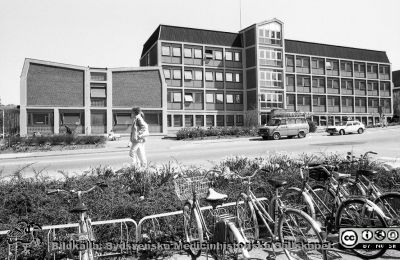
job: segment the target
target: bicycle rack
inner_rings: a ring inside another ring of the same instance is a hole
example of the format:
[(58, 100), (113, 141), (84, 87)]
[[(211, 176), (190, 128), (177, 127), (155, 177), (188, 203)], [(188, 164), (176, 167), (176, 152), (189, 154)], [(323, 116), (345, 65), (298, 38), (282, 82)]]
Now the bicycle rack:
[[(94, 221), (92, 222), (92, 226), (104, 225), (108, 225), (120, 223), (120, 227), (121, 233), (120, 240), (122, 244), (123, 239), (125, 238), (127, 243), (129, 240), (129, 228), (127, 224), (130, 223), (134, 225), (136, 231), (138, 226), (135, 220), (128, 218), (124, 218), (126, 219), (120, 219), (100, 221)], [(42, 227), (42, 231), (48, 230), (47, 231), (47, 248), (50, 253), (51, 248), (50, 245), (50, 236), (51, 234), (55, 235), (55, 231), (58, 229), (72, 228), (76, 228), (79, 233), (79, 224), (77, 223), (73, 223), (69, 224), (53, 225), (48, 226), (44, 226)], [(5, 235), (10, 231), (8, 230), (4, 230), (6, 231), (0, 231), (0, 236)], [(100, 257), (112, 256), (113, 254), (108, 254), (106, 255), (101, 255)], [(123, 233), (124, 229), (126, 232), (126, 236), (127, 237), (123, 237)], [(9, 246), (9, 250), (8, 252), (10, 256), (11, 251)], [(115, 254), (119, 254), (122, 252), (122, 248), (120, 253), (115, 253)], [(15, 259), (17, 259), (17, 255), (15, 255)], [(55, 254), (53, 258), (55, 259)], [(80, 258), (81, 260), (81, 255)]]
[[(183, 211), (181, 211), (183, 210), (165, 213), (150, 215), (142, 218), (138, 223), (138, 225), (136, 231), (136, 242), (138, 243), (142, 242), (143, 237), (142, 230), (143, 223), (146, 221), (159, 219), (160, 218), (164, 218), (173, 216), (182, 215)], [(217, 210), (219, 208), (224, 208), (229, 207), (236, 206), (236, 202), (232, 202), (228, 203), (225, 203), (219, 206), (217, 206)], [(203, 206), (205, 207), (200, 207), (201, 211), (208, 210), (212, 209), (212, 206)], [(263, 197), (262, 198), (258, 198), (259, 201), (263, 201), (268, 199), (264, 197)], [(238, 203), (243, 204), (243, 200)]]
[[(100, 221), (93, 221), (92, 226), (117, 224), (119, 222), (121, 232), (120, 241), (122, 242), (124, 238), (125, 238), (127, 243), (129, 240), (129, 228), (127, 224), (130, 223), (134, 225), (135, 229), (135, 241), (132, 242), (141, 243), (143, 239), (143, 234), (142, 232), (143, 228), (143, 224), (147, 221), (158, 221), (158, 219), (163, 218), (182, 215), (183, 214), (182, 210), (179, 211), (169, 212), (165, 213), (150, 215), (142, 218), (138, 223), (134, 220), (130, 218)], [(47, 243), (48, 249), (50, 252), (50, 235), (53, 234), (54, 235), (57, 229), (75, 228), (79, 231), (79, 223), (70, 223), (72, 224), (51, 225), (42, 227), (42, 231), (47, 230)], [(217, 209), (225, 208), (235, 206), (237, 202), (231, 202), (229, 203), (225, 203), (217, 207)], [(202, 212), (203, 211), (212, 209), (212, 206), (205, 206), (200, 208)], [(6, 236), (9, 230), (0, 231), (0, 236)], [(264, 197), (257, 199), (260, 201), (264, 201), (268, 199)], [(112, 254), (108, 255), (102, 255), (103, 257), (112, 256)], [(123, 234), (124, 229), (126, 232), (126, 238)], [(238, 203), (242, 204), (243, 200)], [(9, 247), (9, 254), (11, 251)], [(120, 254), (119, 252), (114, 254)], [(54, 257), (55, 260), (55, 254)]]

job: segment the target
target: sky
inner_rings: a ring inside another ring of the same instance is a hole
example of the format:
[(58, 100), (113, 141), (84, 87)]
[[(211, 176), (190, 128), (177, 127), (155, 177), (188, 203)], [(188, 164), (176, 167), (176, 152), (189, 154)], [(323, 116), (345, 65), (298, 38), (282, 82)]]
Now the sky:
[(386, 51), (392, 66), (392, 70), (400, 70), (400, 0), (394, 0), (265, 0), (232, 0), (148, 0), (144, 1), (132, 0), (0, 0), (0, 96), (2, 104), (20, 104), (19, 97), (20, 76), (25, 58), (32, 58), (76, 65), (96, 67), (138, 67), (143, 44), (158, 26), (162, 24), (234, 32), (253, 24), (276, 17), (284, 22), (285, 35), (287, 39), (307, 41), (376, 50)]

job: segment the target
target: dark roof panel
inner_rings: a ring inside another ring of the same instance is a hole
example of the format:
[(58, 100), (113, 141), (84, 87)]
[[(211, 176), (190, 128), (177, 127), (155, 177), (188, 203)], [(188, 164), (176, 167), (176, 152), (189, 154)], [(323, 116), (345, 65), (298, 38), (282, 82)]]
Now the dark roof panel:
[(400, 70), (396, 70), (398, 71), (393, 71), (392, 74), (393, 83), (395, 87), (396, 87), (400, 86)]
[(285, 40), (285, 51), (289, 53), (296, 53), (300, 54), (322, 56), (338, 58), (346, 59), (361, 60), (366, 61), (377, 62), (390, 63), (385, 51), (378, 51), (347, 47), (316, 43), (306, 42), (294, 40)]
[(149, 50), (158, 39), (159, 35), (160, 27), (159, 25), (157, 28), (146, 42), (143, 47), (142, 53), (141, 57)]
[(225, 32), (208, 30), (189, 28), (172, 26), (166, 25), (161, 25), (161, 29), (160, 40), (174, 41), (183, 42), (190, 42), (202, 44), (219, 45), (237, 47), (242, 47), (241, 38), (240, 34), (236, 33)]

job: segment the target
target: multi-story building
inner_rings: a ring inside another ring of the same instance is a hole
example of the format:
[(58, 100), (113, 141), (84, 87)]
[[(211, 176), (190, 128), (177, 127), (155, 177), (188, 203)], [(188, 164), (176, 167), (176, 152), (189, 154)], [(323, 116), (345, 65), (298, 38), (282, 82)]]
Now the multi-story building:
[(20, 135), (36, 133), (59, 133), (65, 130), (65, 124), (77, 133), (94, 133), (101, 134), (111, 131), (129, 133), (131, 106), (143, 106), (151, 132), (165, 134), (185, 126), (241, 126), (253, 123), (266, 123), (275, 109), (307, 112), (318, 125), (334, 124), (350, 117), (368, 124), (378, 123), (381, 112), (389, 116), (393, 114), (391, 72), (391, 65), (385, 52), (284, 39), (284, 24), (276, 19), (252, 25), (236, 33), (160, 25), (144, 44), (139, 68), (94, 68), (30, 59), (26, 59), (21, 76), (20, 119)]
[(396, 70), (398, 71), (393, 71), (392, 75), (393, 83), (393, 89), (394, 93), (396, 91), (400, 91), (400, 70)]
[(392, 105), (391, 65), (385, 52), (284, 39), (284, 24), (276, 19), (252, 25), (236, 33), (225, 32), (161, 25), (157, 28), (144, 45), (139, 66), (162, 66), (167, 86), (167, 127), (172, 130), (185, 126), (241, 126), (255, 114), (258, 115), (258, 123), (266, 123), (274, 109), (309, 112), (315, 122), (320, 125), (333, 124), (348, 118), (358, 119), (366, 124), (373, 124), (379, 121), (379, 112), (392, 115)]
[(161, 121), (166, 118), (165, 112), (166, 108), (166, 96), (163, 76), (159, 67), (126, 68), (93, 68), (32, 59), (25, 59), (21, 76), (20, 95), (20, 134), (24, 136), (38, 132), (42, 134), (55, 134), (65, 132), (65, 125), (78, 134), (103, 134), (113, 130), (120, 133), (130, 133), (131, 111), (132, 106), (141, 106), (144, 110), (146, 120), (149, 124), (149, 130), (153, 133), (166, 133), (165, 124)]

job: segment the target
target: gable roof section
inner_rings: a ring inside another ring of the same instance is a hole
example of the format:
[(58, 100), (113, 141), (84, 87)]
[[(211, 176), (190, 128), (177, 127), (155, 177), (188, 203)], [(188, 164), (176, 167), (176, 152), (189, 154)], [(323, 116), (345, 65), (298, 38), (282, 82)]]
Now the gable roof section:
[(293, 40), (289, 40), (285, 39), (285, 51), (289, 53), (293, 53), (300, 54), (321, 56), (337, 58), (358, 60), (374, 62), (390, 63), (388, 58), (386, 52), (355, 48), (332, 45), (316, 43), (308, 42)]
[(393, 83), (395, 87), (400, 87), (400, 70), (396, 70), (398, 71), (393, 71), (392, 74)]
[(241, 35), (237, 33), (226, 32), (191, 28), (174, 26), (164, 25), (160, 25), (156, 30), (150, 37), (143, 46), (142, 57), (150, 48), (158, 40), (172, 41), (183, 42), (188, 42), (201, 44), (214, 45), (228, 46), (242, 48), (242, 42)]

